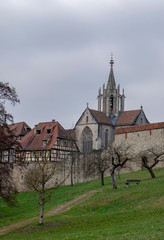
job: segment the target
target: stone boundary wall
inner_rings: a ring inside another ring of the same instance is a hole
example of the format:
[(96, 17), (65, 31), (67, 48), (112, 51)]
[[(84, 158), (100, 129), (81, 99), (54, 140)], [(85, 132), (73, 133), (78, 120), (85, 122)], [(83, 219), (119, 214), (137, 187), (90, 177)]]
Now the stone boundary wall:
[[(74, 184), (79, 183), (86, 182), (92, 180), (101, 178), (100, 177), (100, 173), (96, 170), (94, 166), (92, 166), (92, 174), (88, 173), (89, 163), (90, 163), (92, 158), (93, 158), (93, 154), (82, 154), (78, 155), (73, 165), (72, 171), (73, 181)], [(71, 179), (70, 162), (66, 160), (62, 162), (50, 162), (50, 164), (56, 164), (57, 168), (57, 172), (56, 173), (48, 183), (46, 188), (52, 188), (62, 183), (61, 185), (71, 185)], [(25, 175), (29, 168), (32, 168), (38, 163), (32, 162), (25, 166), (26, 167), (21, 167), (14, 164), (13, 169), (13, 179), (16, 185), (19, 192), (29, 190), (25, 187), (24, 183), (24, 179)], [(133, 171), (142, 170), (142, 164), (141, 159), (136, 159), (138, 160), (127, 162), (124, 168), (122, 168), (119, 172), (115, 172), (120, 174), (129, 172)], [(105, 171), (105, 176), (110, 176), (110, 168)], [(155, 167), (164, 167), (164, 162), (160, 163)]]
[[(128, 129), (128, 126), (125, 131), (116, 128), (115, 140), (115, 144), (128, 144), (132, 146), (132, 152), (136, 157), (140, 152), (154, 146), (159, 146), (164, 149), (164, 127), (156, 129), (151, 129), (151, 125), (144, 125), (149, 127), (149, 129), (143, 130), (144, 126), (140, 126), (136, 127), (135, 126)], [(90, 164), (93, 160), (95, 156), (95, 153), (85, 154), (79, 153), (74, 154), (74, 163), (72, 169), (73, 182), (76, 183), (86, 182), (92, 180), (100, 178), (100, 173), (97, 172), (93, 165), (92, 174), (88, 174), (88, 168), (90, 168)], [(55, 186), (62, 182), (63, 185), (71, 185), (71, 159), (67, 158), (62, 161), (54, 162), (50, 162), (50, 164), (56, 164), (57, 168), (57, 171), (54, 177), (48, 182), (47, 187), (50, 188)], [(21, 167), (14, 164), (13, 167), (13, 180), (16, 184), (18, 191), (25, 191), (27, 190), (24, 185), (24, 177), (29, 168), (33, 167), (38, 163), (33, 162), (29, 162), (25, 167)], [(140, 170), (143, 168), (141, 158), (139, 155), (135, 160), (127, 162), (125, 168), (121, 169), (119, 173), (123, 173)], [(164, 156), (162, 161), (156, 165), (157, 168), (164, 167)], [(105, 172), (105, 176), (110, 176), (110, 168)], [(142, 128), (142, 131), (134, 131), (135, 127), (136, 128)], [(133, 131), (130, 131), (131, 128)]]

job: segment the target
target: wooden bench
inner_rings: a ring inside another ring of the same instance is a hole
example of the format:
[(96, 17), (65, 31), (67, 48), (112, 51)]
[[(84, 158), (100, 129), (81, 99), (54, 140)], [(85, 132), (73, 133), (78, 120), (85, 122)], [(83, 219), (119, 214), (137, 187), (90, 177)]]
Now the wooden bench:
[(131, 179), (126, 181), (126, 186), (128, 187), (130, 183), (136, 183), (138, 185), (139, 184), (141, 180)]

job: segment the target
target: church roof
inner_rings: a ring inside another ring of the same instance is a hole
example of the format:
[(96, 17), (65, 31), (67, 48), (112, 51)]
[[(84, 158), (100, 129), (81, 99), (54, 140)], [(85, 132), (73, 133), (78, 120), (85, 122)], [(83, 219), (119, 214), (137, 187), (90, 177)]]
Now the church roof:
[(140, 109), (138, 110), (133, 110), (125, 111), (121, 112), (120, 116), (116, 122), (115, 126), (125, 126), (132, 125), (136, 122), (135, 121), (142, 110)]
[(126, 127), (117, 128), (115, 131), (115, 134), (120, 134), (129, 133), (143, 131), (158, 129), (164, 128), (164, 122), (158, 122), (160, 123), (155, 123), (140, 125), (138, 125)]
[(91, 109), (89, 109), (91, 113), (95, 119), (99, 124), (101, 124), (113, 126), (112, 122), (111, 122), (103, 112)]

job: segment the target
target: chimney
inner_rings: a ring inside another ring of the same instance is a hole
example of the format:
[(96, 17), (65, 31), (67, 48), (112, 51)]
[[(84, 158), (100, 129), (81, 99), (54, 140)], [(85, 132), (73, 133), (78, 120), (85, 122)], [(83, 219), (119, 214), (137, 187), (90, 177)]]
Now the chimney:
[(38, 133), (37, 132), (37, 125), (35, 125), (34, 130), (34, 134)]
[(52, 119), (52, 122), (55, 122), (55, 119)]

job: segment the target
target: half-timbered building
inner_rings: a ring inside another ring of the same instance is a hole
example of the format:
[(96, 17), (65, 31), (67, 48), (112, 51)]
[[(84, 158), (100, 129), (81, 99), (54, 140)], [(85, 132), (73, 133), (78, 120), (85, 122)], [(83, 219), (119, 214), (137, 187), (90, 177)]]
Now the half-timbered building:
[(50, 122), (46, 122), (40, 123), (33, 128), (24, 138), (22, 138), (20, 142), (22, 147), (22, 152), (21, 152), (23, 159), (27, 161), (31, 161), (42, 160), (43, 158), (47, 158), (51, 161), (61, 161), (64, 159), (73, 152), (78, 152), (78, 148), (76, 144), (74, 130), (65, 130), (58, 122), (54, 121)]

